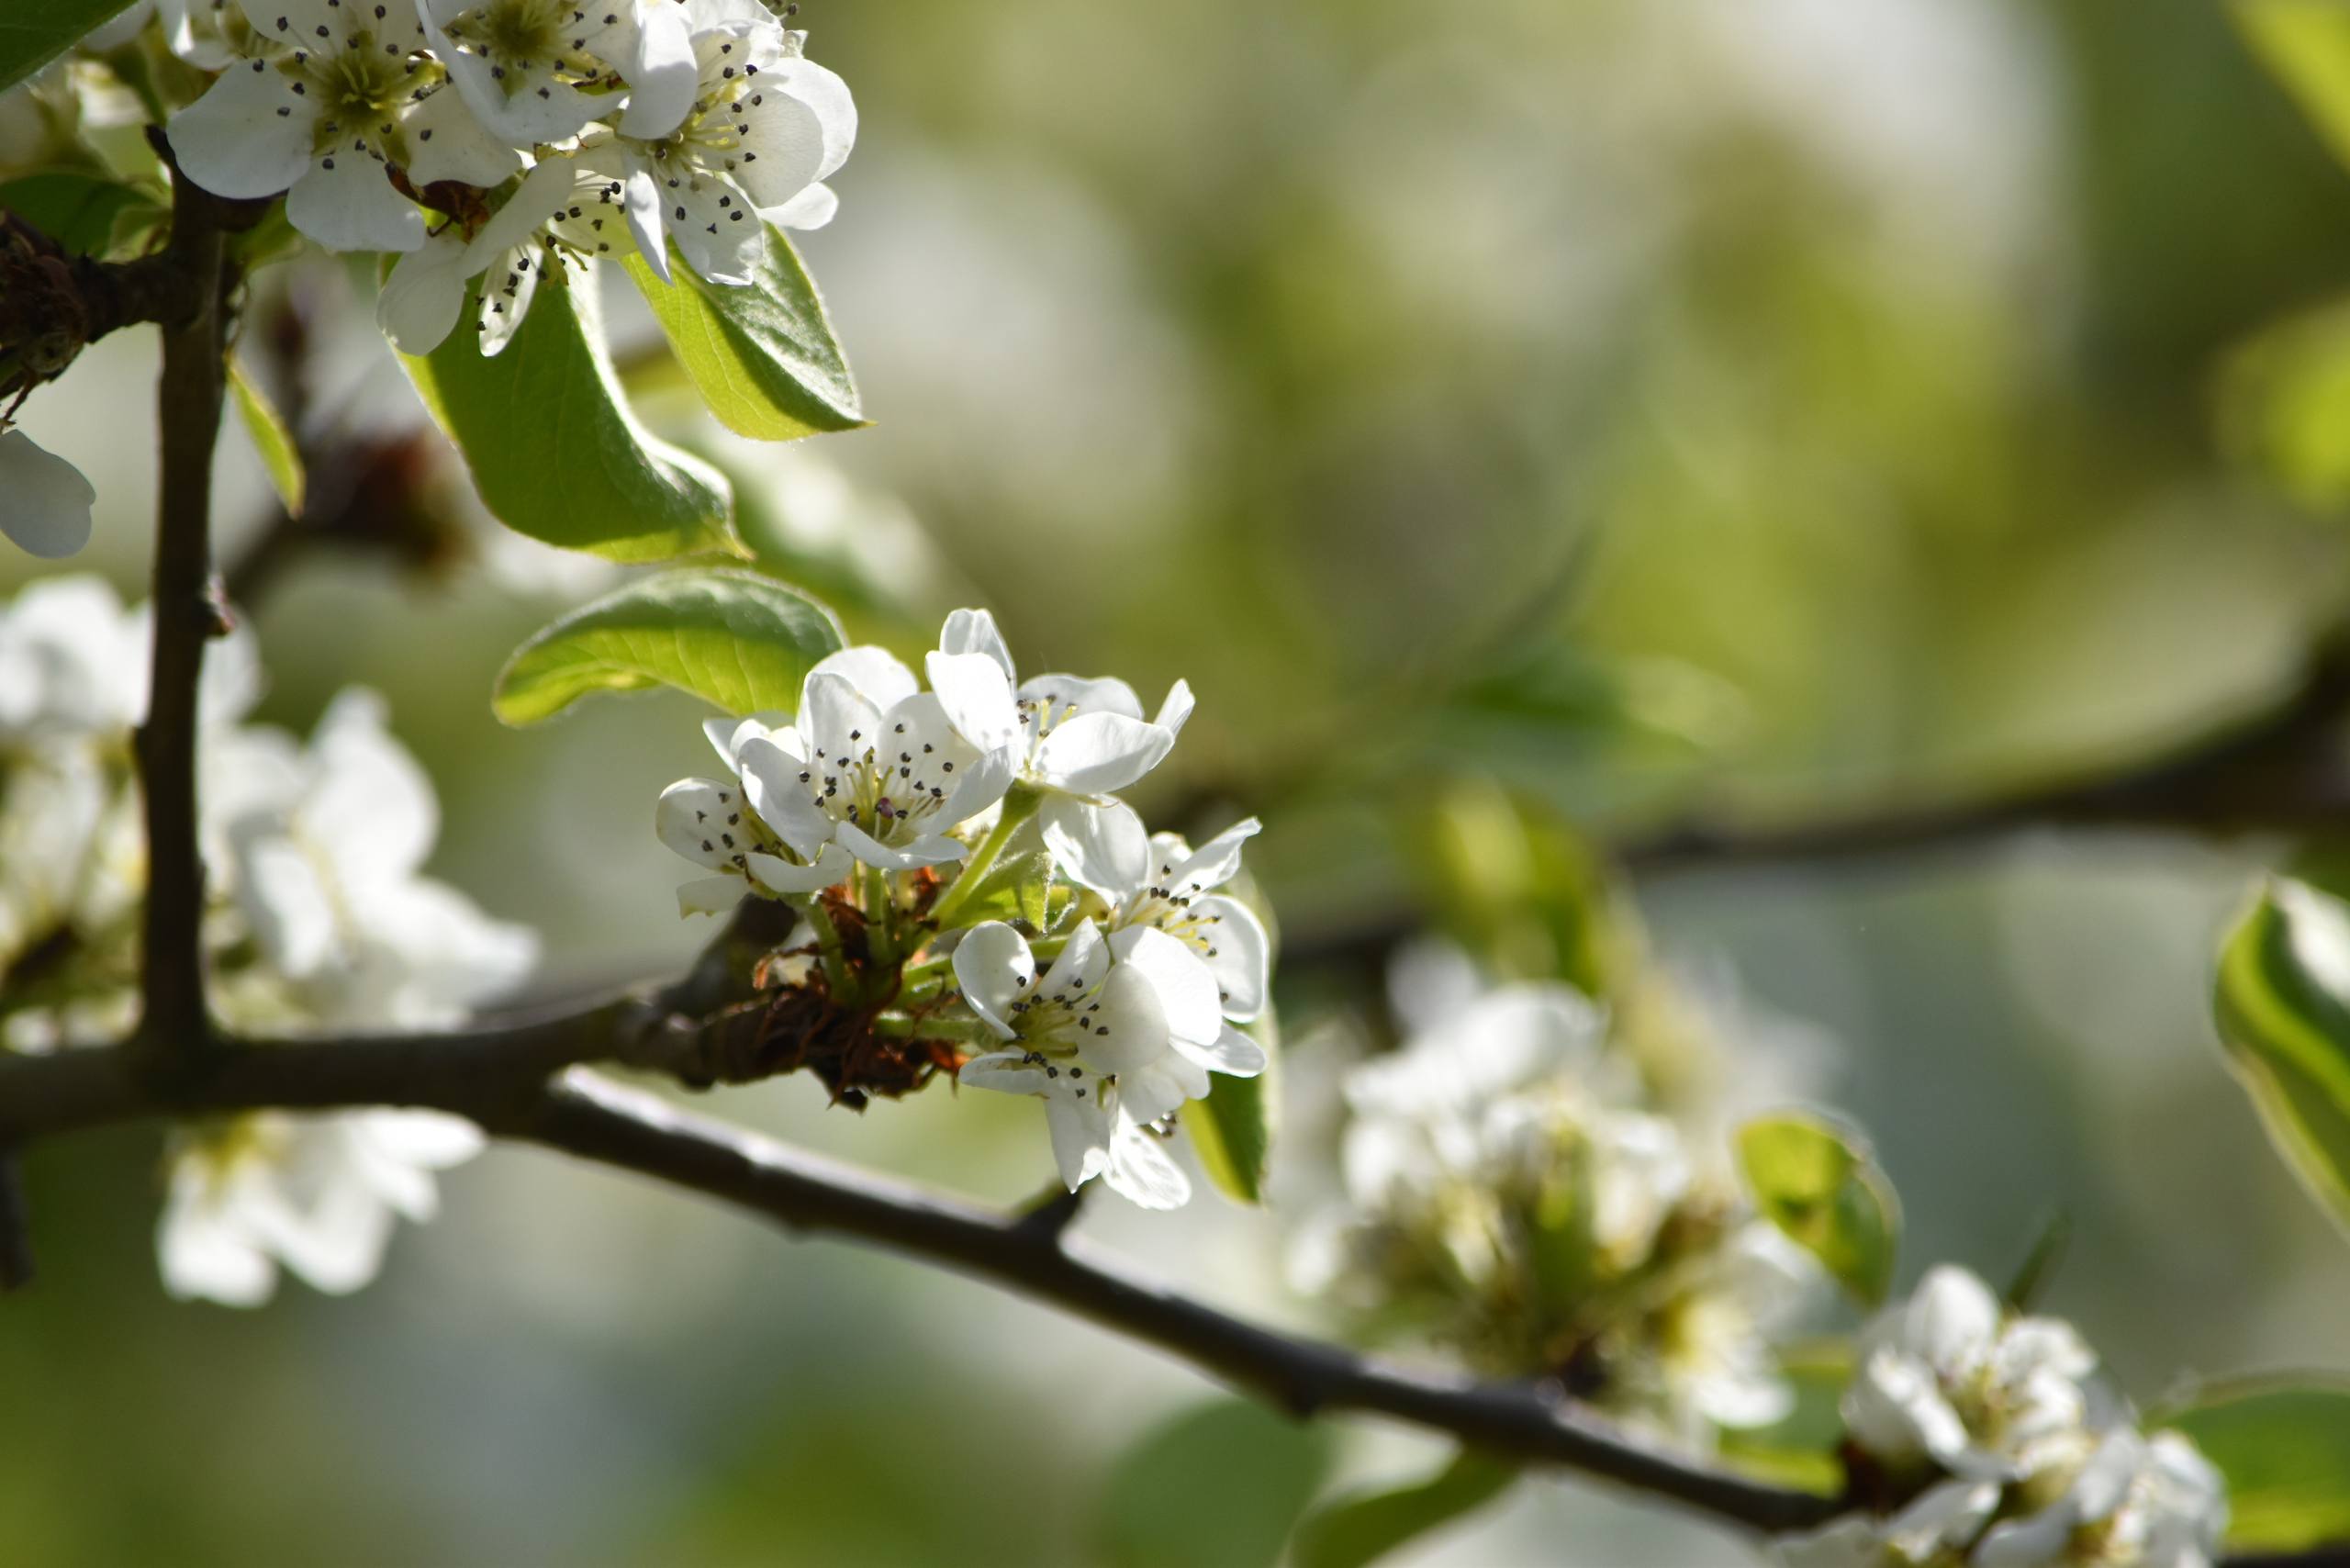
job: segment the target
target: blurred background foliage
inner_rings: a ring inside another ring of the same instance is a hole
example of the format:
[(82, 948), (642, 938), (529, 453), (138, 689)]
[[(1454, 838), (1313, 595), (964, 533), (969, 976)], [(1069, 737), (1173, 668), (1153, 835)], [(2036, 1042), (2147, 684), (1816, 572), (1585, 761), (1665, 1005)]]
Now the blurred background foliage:
[[(1171, 1220), (1097, 1203), (1083, 1223), (1195, 1290), (1284, 1323), (1317, 1322), (1281, 1284), (1280, 1228), (1326, 1188), (1333, 1067), (1383, 1027), (1372, 935), (1433, 918), (1512, 971), (1669, 991), (1710, 1036), (1797, 1074), (1870, 1128), (1909, 1214), (1903, 1277), (1944, 1257), (2003, 1276), (2060, 1208), (2075, 1242), (2048, 1294), (2145, 1398), (2184, 1373), (2350, 1363), (2350, 1261), (2225, 1081), (2206, 1022), (2211, 945), (2269, 844), (2031, 833), (1920, 858), (1617, 876), (1604, 845), (1672, 819), (1754, 824), (2033, 786), (2158, 755), (2286, 691), (2350, 590), (2340, 297), (2350, 288), (2350, 180), (2217, 8), (2197, 0), (1676, 0), (1102, 4), (902, 0), (885, 13), (813, 3), (814, 52), (855, 84), (864, 126), (836, 225), (806, 240), (877, 426), (794, 449), (755, 448), (688, 423), (646, 352), (623, 349), (646, 412), (740, 476), (762, 555), (911, 655), (953, 603), (995, 606), (1024, 665), (1194, 682), (1202, 710), (1141, 803), (1167, 825), (1210, 831), (1251, 810), (1270, 823), (1249, 861), (1282, 921), (1288, 1119), (1270, 1215), (1204, 1198)], [(778, 1238), (682, 1200), (509, 1150), (455, 1175), (440, 1224), (400, 1237), (383, 1281), (347, 1303), (291, 1289), (259, 1316), (168, 1305), (153, 1279), (153, 1132), (132, 1128), (41, 1149), (30, 1170), (45, 1282), (0, 1317), (0, 1551), (9, 1562), (1142, 1563), (1267, 1562), (1265, 1522), (1315, 1490), (1429, 1472), (1442, 1450), (1385, 1428), (1315, 1433), (1216, 1406), (1196, 1379), (1095, 1330), (886, 1257)], [(377, 686), (443, 792), (440, 872), (550, 937), (546, 992), (670, 970), (700, 938), (672, 915), (677, 867), (647, 830), (658, 787), (708, 761), (683, 700), (598, 703), (543, 731), (500, 730), (487, 698), (503, 654), (604, 571), (498, 545), (490, 564), (425, 577), (334, 554), (288, 561), (252, 607), (274, 680), (263, 716), (304, 727), (345, 680)], [(1028, 1108), (933, 1094), (856, 1117), (794, 1081), (727, 1094), (726, 1111), (822, 1148), (1009, 1201), (1048, 1174)], [(26, 430), (99, 482), (98, 566), (137, 592), (151, 487), (151, 337), (127, 333), (26, 409)], [(1529, 1487), (1416, 1551), (1428, 1563), (1738, 1562), (1734, 1541), (1565, 1481)], [(365, 316), (366, 283), (325, 264), (263, 286), (319, 339), (306, 420), (397, 445), (417, 412)], [(260, 465), (231, 434), (229, 552), (269, 515)], [(1583, 836), (1494, 812), (1501, 790), (1558, 813)]]

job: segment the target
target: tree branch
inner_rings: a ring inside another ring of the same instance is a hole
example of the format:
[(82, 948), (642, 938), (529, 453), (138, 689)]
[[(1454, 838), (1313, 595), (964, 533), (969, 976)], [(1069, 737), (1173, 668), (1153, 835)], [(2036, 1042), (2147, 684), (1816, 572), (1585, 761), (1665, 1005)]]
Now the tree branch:
[[(213, 461), (225, 395), (225, 299), (235, 280), (225, 233), (245, 215), (206, 193), (173, 167), (173, 226), (161, 262), (185, 287), (176, 313), (164, 319), (159, 396), (162, 451), (151, 597), (152, 636), (149, 707), (134, 740), (144, 808), (149, 868), (141, 933), (141, 1020), (136, 1053), (150, 1072), (184, 1071), (207, 1047), (209, 1035), (201, 947), (204, 878), (198, 845), (196, 762), (199, 678), (206, 642), (227, 628), (211, 574), (210, 521)], [(157, 135), (157, 151), (169, 160), (169, 146)]]
[(2275, 705), (2130, 767), (1983, 799), (1887, 809), (1779, 827), (1739, 827), (1692, 822), (1625, 840), (1614, 847), (1618, 860), (1636, 871), (1795, 860), (1834, 860), (1962, 846), (1990, 836), (2036, 826), (2169, 829), (2219, 834), (2249, 832), (2320, 832), (2350, 826), (2350, 759), (2344, 756), (2342, 725), (2350, 710), (2350, 639), (2337, 635), (2315, 650), (2300, 682)]

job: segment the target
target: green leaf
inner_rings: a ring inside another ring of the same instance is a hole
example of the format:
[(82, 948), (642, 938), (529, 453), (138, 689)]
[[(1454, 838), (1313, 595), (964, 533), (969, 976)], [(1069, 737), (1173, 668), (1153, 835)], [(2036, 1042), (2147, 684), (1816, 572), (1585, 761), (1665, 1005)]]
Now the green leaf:
[(672, 247), (672, 284), (662, 283), (641, 255), (631, 253), (624, 263), (659, 321), (679, 362), (716, 418), (729, 429), (754, 439), (789, 441), (817, 433), (858, 428), (866, 424), (854, 379), (814, 286), (784, 232), (769, 226), (765, 258), (749, 286), (715, 286), (697, 274)]
[(162, 210), (146, 192), (129, 185), (86, 174), (52, 171), (0, 183), (0, 209), (13, 214), (74, 254), (94, 254), (106, 252), (115, 239), (118, 221), (126, 213), (143, 208), (158, 213)]
[(2350, 1381), (2334, 1378), (2289, 1379), (2278, 1377), (2245, 1380), (2202, 1388), (2181, 1408), (2170, 1409), (2147, 1424), (2175, 1428), (2188, 1436), (2226, 1479), (2231, 1516), (2226, 1545), (2233, 1551), (2288, 1552), (2350, 1540)]
[(1214, 1074), (1208, 1096), (1185, 1103), (1181, 1109), (1182, 1124), (1192, 1137), (1196, 1157), (1214, 1185), (1236, 1201), (1248, 1205), (1261, 1205), (1278, 1103), (1278, 1027), (1270, 1006), (1259, 1021), (1245, 1028), (1265, 1049), (1268, 1062), (1263, 1072), (1252, 1079)]
[(2350, 1229), (2350, 904), (2301, 881), (2276, 877), (2226, 941), (2221, 954), (2215, 1002), (2216, 1023), (2237, 1077), (2251, 1096), (2273, 1143), (2315, 1198), (2344, 1229)]
[(1896, 1196), (1860, 1135), (1815, 1114), (1791, 1112), (1750, 1122), (1737, 1135), (1740, 1168), (1759, 1209), (1788, 1237), (1810, 1251), (1852, 1295), (1869, 1306), (1883, 1301), (1891, 1282), (1901, 1216)]
[(1516, 1467), (1471, 1450), (1462, 1450), (1439, 1473), (1422, 1482), (1400, 1488), (1351, 1495), (1316, 1510), (1301, 1524), (1292, 1550), (1292, 1568), (1360, 1568), (1435, 1529), (1463, 1518), (1498, 1497), (1520, 1473)]
[(289, 517), (300, 517), (306, 490), (306, 472), (295, 440), (279, 411), (261, 388), (252, 382), (236, 355), (230, 353), (227, 361), (229, 383), (239, 415)]
[(1291, 1421), (1253, 1403), (1226, 1399), (1194, 1407), (1146, 1435), (1119, 1459), (1104, 1485), (1092, 1561), (1115, 1568), (1272, 1568), (1291, 1530), (1327, 1473), (1335, 1439), (1326, 1427)]
[(1040, 847), (1022, 853), (1006, 854), (989, 868), (956, 913), (956, 924), (969, 925), (990, 920), (1022, 920), (1041, 932), (1046, 926), (1054, 879), (1054, 862), (1049, 852)]
[(744, 553), (732, 523), (732, 494), (722, 476), (708, 465), (651, 436), (628, 409), (607, 359), (590, 278), (576, 288), (541, 286), (524, 322), (499, 355), (484, 357), (475, 332), (457, 330), (427, 357), (400, 356), (427, 407), (464, 454), (483, 504), (506, 525), (537, 540), (626, 562), (660, 561), (696, 552)]
[(2239, 28), (2253, 50), (2289, 93), (2335, 157), (2350, 163), (2350, 14), (2334, 0), (2236, 0), (2232, 8)]
[(730, 568), (682, 568), (634, 582), (558, 620), (521, 644), (498, 677), (493, 706), (501, 721), (518, 726), (544, 720), (587, 694), (667, 686), (702, 698), (732, 714), (795, 710), (808, 669), (845, 644), (841, 630), (829, 610), (797, 591), (751, 571)]
[(29, 76), (79, 40), (82, 37), (125, 9), (130, 0), (12, 0), (0, 10), (0, 92)]

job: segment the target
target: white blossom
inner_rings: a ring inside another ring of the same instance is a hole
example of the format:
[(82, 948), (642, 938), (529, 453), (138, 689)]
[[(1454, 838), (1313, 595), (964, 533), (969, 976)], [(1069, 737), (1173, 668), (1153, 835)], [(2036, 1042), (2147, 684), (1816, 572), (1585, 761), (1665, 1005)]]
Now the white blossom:
[(1104, 927), (1113, 933), (1147, 925), (1175, 936), (1195, 954), (1214, 980), (1224, 1016), (1244, 1024), (1260, 1015), (1270, 986), (1270, 941), (1260, 920), (1240, 900), (1214, 892), (1238, 874), (1243, 845), (1261, 828), (1254, 817), (1235, 825), (1195, 852), (1176, 834), (1147, 834), (1138, 815), (1121, 801), (1094, 809), (1058, 810), (1067, 797), (1053, 797), (1046, 801), (1043, 834), (1058, 868), (1070, 879), (1101, 894), (1110, 906)]
[(695, 74), (686, 6), (661, 0), (420, 0), (424, 31), (456, 86), (484, 125), (518, 148), (563, 141), (622, 103), (619, 126), (630, 136), (662, 137), (674, 132), (690, 104)]
[(811, 860), (805, 862), (748, 808), (740, 784), (691, 777), (666, 788), (655, 808), (655, 833), (664, 844), (685, 858), (716, 873), (679, 886), (680, 914), (723, 913), (756, 889), (776, 894), (809, 894), (838, 883), (850, 874), (854, 864), (848, 852), (834, 841), (822, 844)]
[(20, 430), (0, 424), (0, 532), (29, 554), (47, 559), (62, 558), (77, 553), (89, 540), (95, 490), (76, 466), (39, 446)]
[(1858, 1369), (1842, 1404), (1846, 1425), (1855, 1441), (1871, 1455), (1895, 1464), (1928, 1458), (1962, 1478), (2009, 1480), (2029, 1469), (2032, 1444), (2073, 1431), (2082, 1424), (2087, 1409), (2083, 1382), (2095, 1367), (2095, 1357), (2070, 1327), (2055, 1319), (2009, 1316), (1984, 1282), (1964, 1269), (1944, 1265), (1929, 1271), (1910, 1298), (1882, 1312), (1860, 1338)]
[(984, 754), (955, 732), (934, 695), (920, 691), (912, 672), (880, 648), (855, 647), (826, 656), (805, 678), (797, 718), (788, 724), (745, 720), (721, 745), (735, 764), (753, 810), (803, 865), (816, 863), (827, 844), (837, 844), (857, 861), (888, 872), (960, 861), (968, 850), (950, 831), (995, 806), (1009, 787), (1012, 765), (1007, 753)]
[(2000, 1506), (2001, 1488), (1995, 1483), (1948, 1480), (1932, 1485), (1887, 1519), (1857, 1513), (1845, 1515), (1815, 1530), (1785, 1537), (1773, 1543), (1773, 1557), (1784, 1568), (1916, 1568), (1919, 1565), (1953, 1561), (1980, 1532)]
[(832, 216), (831, 194), (819, 184), (840, 167), (853, 148), (857, 122), (853, 97), (838, 75), (801, 56), (804, 35), (784, 30), (756, 0), (685, 0), (683, 9), (691, 28), (692, 96), (679, 118), (653, 129), (632, 124), (625, 114), (616, 127), (595, 126), (580, 138), (579, 157), (624, 184), (626, 214), (643, 258), (665, 282), (670, 279), (669, 241), (701, 277), (723, 285), (749, 285), (766, 252), (765, 218), (801, 227), (818, 227)]
[[(1179, 679), (1153, 719), (1147, 720), (1133, 688), (1115, 678), (1089, 679), (1058, 673), (1019, 683), (1014, 664), (990, 611), (966, 609), (953, 611), (942, 628), (939, 647), (928, 655), (927, 669), (932, 685), (955, 728), (974, 745), (987, 751), (1008, 750), (1017, 758), (1018, 779), (1035, 789), (1094, 801), (1136, 782), (1167, 756), (1194, 704), (1189, 686)], [(1048, 812), (1063, 810), (1048, 801)]]
[(1992, 1525), (1969, 1557), (1970, 1568), (2069, 1568), (2073, 1565), (2127, 1563), (2142, 1568), (2208, 1568), (2216, 1556), (2227, 1519), (2225, 1490), (2219, 1474), (2187, 1439), (2173, 1431), (2146, 1438), (2126, 1425), (2098, 1434), (2081, 1432), (2053, 1447), (2054, 1457), (2026, 1479), (2021, 1488), (2027, 1498), (2049, 1498), (2035, 1511)]
[(571, 156), (550, 156), (534, 164), (500, 209), (469, 240), (449, 226), (397, 262), (378, 297), (377, 323), (401, 352), (421, 355), (439, 346), (462, 315), (468, 281), (487, 274), (478, 299), (476, 325), (481, 353), (493, 357), (504, 349), (522, 322), (549, 267), (585, 263), (610, 252), (627, 234), (621, 207), (623, 185)]
[(274, 731), (249, 730), (218, 739), (202, 756), (207, 836), (223, 858), (233, 901), (261, 954), (261, 973), (243, 990), (224, 987), (223, 1010), (234, 1014), (241, 998), (255, 1012), (243, 1024), (418, 1028), (446, 1026), (524, 978), (536, 961), (537, 941), (529, 929), (489, 918), (458, 890), (420, 873), (438, 830), (438, 808), (428, 778), (386, 727), (385, 704), (372, 692), (352, 688), (332, 701), (306, 748)]
[(253, 198), (286, 192), (286, 217), (294, 227), (330, 251), (414, 251), (426, 241), (424, 211), (392, 184), (388, 167), (400, 166), (413, 187), (447, 180), (488, 186), (505, 179), (520, 160), (483, 129), (422, 51), (427, 38), (413, 0), (240, 0), (256, 34), (283, 47), (223, 72), (201, 98), (172, 118), (170, 139), (183, 168), (199, 185), (222, 196)]
[(965, 1001), (1003, 1045), (966, 1062), (958, 1080), (970, 1087), (1035, 1096), (1045, 1103), (1051, 1141), (1061, 1176), (1071, 1191), (1095, 1176), (1144, 1207), (1168, 1208), (1188, 1201), (1190, 1184), (1162, 1149), (1148, 1126), (1209, 1091), (1209, 1069), (1245, 1076), (1262, 1068), (1261, 1055), (1252, 1063), (1229, 1061), (1173, 1033), (1154, 969), (1174, 939), (1146, 929), (1129, 955), (1116, 955), (1095, 924), (1086, 920), (1074, 930), (1040, 981), (1029, 942), (1004, 922), (990, 922), (972, 928), (955, 950), (952, 966)]
[(280, 1262), (320, 1291), (343, 1294), (367, 1284), (378, 1270), (397, 1217), (428, 1221), (438, 1208), (433, 1172), (470, 1159), (483, 1146), (482, 1135), (469, 1123), (429, 1111), (364, 1110), (316, 1116), (263, 1111), (175, 1131), (168, 1156), (169, 1194), (158, 1235), (159, 1260), (166, 1289), (177, 1298), (205, 1298), (232, 1305), (257, 1306), (272, 1295)]

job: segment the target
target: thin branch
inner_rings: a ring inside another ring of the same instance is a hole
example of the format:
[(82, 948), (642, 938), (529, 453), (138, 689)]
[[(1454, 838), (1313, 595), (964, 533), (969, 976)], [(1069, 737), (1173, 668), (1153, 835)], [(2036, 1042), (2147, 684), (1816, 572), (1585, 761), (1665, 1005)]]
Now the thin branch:
[(162, 450), (151, 599), (152, 632), (149, 706), (134, 743), (144, 807), (150, 881), (142, 916), (140, 1057), (151, 1071), (184, 1070), (209, 1039), (201, 942), (204, 876), (198, 845), (196, 760), (199, 677), (206, 642), (226, 629), (211, 573), (210, 522), (213, 461), (225, 395), (224, 330), (227, 293), (235, 281), (225, 236), (231, 213), (174, 168), (173, 231), (161, 261), (186, 286), (182, 312), (163, 320), (159, 402)]

